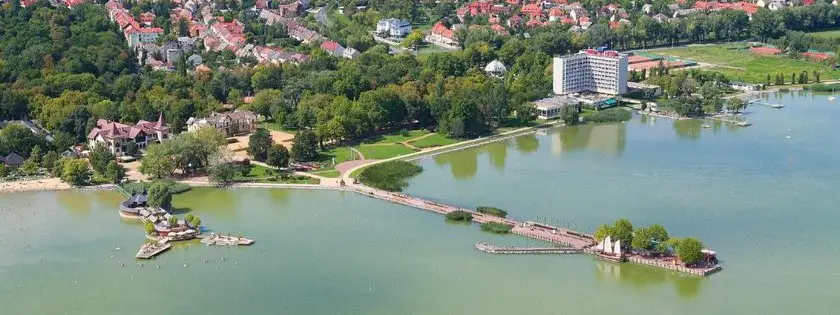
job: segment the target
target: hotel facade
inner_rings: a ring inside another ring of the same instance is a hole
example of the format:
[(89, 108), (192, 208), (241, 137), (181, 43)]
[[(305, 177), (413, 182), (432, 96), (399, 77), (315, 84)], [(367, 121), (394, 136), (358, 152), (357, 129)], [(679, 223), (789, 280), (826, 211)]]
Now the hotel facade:
[(555, 56), (553, 60), (553, 91), (557, 94), (569, 94), (589, 91), (597, 93), (613, 95), (623, 94), (627, 92), (628, 68), (627, 54), (621, 54), (616, 51), (588, 49), (566, 56)]

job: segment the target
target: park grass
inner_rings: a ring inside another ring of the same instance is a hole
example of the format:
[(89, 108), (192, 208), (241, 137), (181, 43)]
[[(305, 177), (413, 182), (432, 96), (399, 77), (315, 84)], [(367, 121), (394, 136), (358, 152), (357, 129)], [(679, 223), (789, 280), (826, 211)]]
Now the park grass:
[(362, 145), (356, 148), (365, 156), (366, 159), (386, 159), (396, 157), (402, 155), (409, 154), (414, 152), (414, 150), (408, 147), (401, 144), (387, 144), (385, 145)]
[(340, 172), (334, 169), (328, 169), (328, 170), (309, 172), (309, 174), (317, 175), (319, 176), (331, 178), (337, 178), (341, 176)]
[(273, 173), (273, 170), (270, 169), (264, 166), (255, 164), (251, 164), (249, 172), (246, 176), (247, 177), (261, 177), (270, 176), (269, 172)]
[(450, 138), (440, 134), (435, 133), (435, 134), (413, 141), (409, 141), (408, 143), (416, 147), (421, 148), (426, 148), (442, 146), (453, 144), (459, 142), (459, 140)]
[(818, 38), (840, 38), (840, 30), (827, 30), (829, 31), (824, 31), (814, 32), (808, 33), (808, 34)]
[(333, 158), (335, 161), (335, 165), (346, 161), (350, 159), (351, 152), (350, 147), (346, 146), (339, 146), (337, 147), (333, 147), (321, 152), (320, 155), (321, 155), (320, 160), (327, 162), (332, 162)]
[(787, 56), (767, 56), (752, 54), (744, 44), (726, 44), (724, 45), (709, 45), (650, 50), (649, 52), (666, 57), (670, 56), (723, 66), (726, 67), (713, 67), (708, 69), (724, 73), (730, 80), (754, 83), (764, 83), (768, 74), (773, 79), (777, 73), (781, 73), (788, 77), (793, 73), (800, 73), (805, 70), (810, 74), (814, 71), (820, 72), (822, 81), (840, 77), (840, 71), (832, 70), (825, 65), (805, 60), (794, 59)]
[(430, 133), (426, 130), (422, 129), (416, 129), (418, 130), (402, 131), (396, 132), (378, 136), (367, 139), (362, 142), (365, 144), (391, 144), (403, 142), (416, 138)]

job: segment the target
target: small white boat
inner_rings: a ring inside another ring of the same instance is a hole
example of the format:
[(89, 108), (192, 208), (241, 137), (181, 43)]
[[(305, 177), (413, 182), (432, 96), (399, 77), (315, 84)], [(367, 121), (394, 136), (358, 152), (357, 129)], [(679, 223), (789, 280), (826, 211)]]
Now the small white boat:
[(833, 96), (829, 96), (827, 99), (830, 101), (834, 101), (835, 99), (835, 97)]
[(782, 104), (771, 104), (773, 105), (769, 105), (773, 108), (782, 108), (785, 106)]
[(703, 124), (702, 127), (705, 128), (711, 128), (712, 126), (708, 124)]

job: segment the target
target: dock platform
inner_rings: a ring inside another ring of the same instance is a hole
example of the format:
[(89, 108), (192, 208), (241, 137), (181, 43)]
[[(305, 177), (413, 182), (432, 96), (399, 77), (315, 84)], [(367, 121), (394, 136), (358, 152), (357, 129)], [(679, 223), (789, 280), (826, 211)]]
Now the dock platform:
[(171, 248), (173, 246), (167, 243), (165, 244), (148, 243), (144, 243), (136, 255), (136, 258), (143, 259), (149, 259)]
[(494, 254), (576, 254), (583, 253), (582, 249), (562, 247), (525, 247), (503, 246), (499, 246), (482, 242), (480, 242), (475, 244), (476, 249), (483, 252)]

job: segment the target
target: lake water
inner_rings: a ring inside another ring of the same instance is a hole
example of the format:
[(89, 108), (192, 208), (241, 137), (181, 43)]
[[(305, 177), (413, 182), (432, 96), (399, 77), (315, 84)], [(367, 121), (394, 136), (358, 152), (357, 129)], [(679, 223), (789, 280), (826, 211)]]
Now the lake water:
[(754, 125), (745, 129), (716, 124), (704, 129), (703, 122), (637, 118), (624, 124), (565, 127), (418, 161), (426, 171), (412, 180), (406, 192), (464, 206), (492, 205), (507, 209), (514, 218), (541, 220), (586, 231), (624, 216), (638, 226), (661, 222), (674, 236), (695, 236), (720, 254), (725, 270), (705, 279), (629, 264), (614, 265), (585, 256), (494, 256), (476, 251), (472, 246), (480, 240), (501, 244), (534, 244), (525, 237), (484, 234), (475, 225), (448, 224), (438, 215), (344, 192), (253, 189), (195, 189), (174, 199), (179, 212), (200, 215), (204, 224), (218, 232), (240, 233), (258, 240), (251, 248), (209, 248), (198, 243), (180, 244), (154, 261), (136, 261), (134, 255), (143, 238), (141, 224), (119, 219), (116, 206), (121, 198), (114, 192), (48, 192), (0, 195), (0, 313), (5, 314), (278, 314), (599, 314), (617, 311), (632, 314), (786, 314), (805, 311), (810, 314), (832, 314), (840, 305), (840, 215), (837, 196), (840, 144), (832, 135), (840, 119), (840, 103), (827, 102), (826, 95), (786, 94), (770, 98), (786, 105), (782, 110), (753, 106), (745, 115)]

